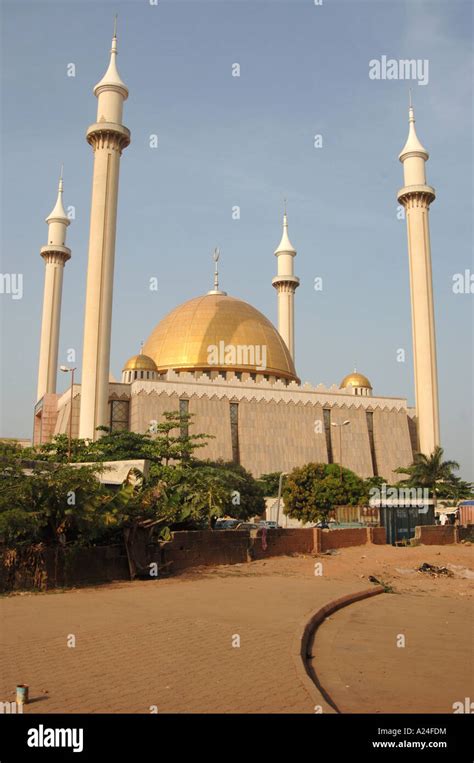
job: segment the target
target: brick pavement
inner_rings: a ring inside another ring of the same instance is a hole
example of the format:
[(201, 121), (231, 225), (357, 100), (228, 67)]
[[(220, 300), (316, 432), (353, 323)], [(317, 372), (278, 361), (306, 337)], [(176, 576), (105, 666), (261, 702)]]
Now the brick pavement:
[[(158, 712), (291, 713), (313, 713), (315, 702), (298, 677), (291, 645), (304, 617), (327, 602), (347, 593), (368, 588), (365, 581), (334, 581), (314, 575), (313, 557), (282, 560), (278, 559), (190, 572), (171, 579), (117, 584), (63, 592), (5, 597), (0, 599), (0, 701), (13, 700), (16, 683), (28, 683), (33, 701), (25, 709), (26, 713), (75, 712), (150, 712), (150, 706), (157, 705)], [(66, 646), (69, 633), (76, 636), (76, 648)], [(240, 648), (232, 647), (232, 637), (240, 636)], [(322, 699), (323, 708), (330, 710)]]

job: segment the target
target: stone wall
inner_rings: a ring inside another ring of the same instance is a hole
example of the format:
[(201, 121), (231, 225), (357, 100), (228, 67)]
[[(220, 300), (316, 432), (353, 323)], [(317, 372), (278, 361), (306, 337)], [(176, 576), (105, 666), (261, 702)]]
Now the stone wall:
[(205, 446), (196, 450), (196, 456), (201, 459), (208, 458), (212, 460), (222, 459), (226, 461), (232, 461), (232, 450), (229, 400), (194, 396), (189, 399), (189, 413), (194, 414), (190, 423), (189, 434), (196, 434), (201, 433), (213, 435), (214, 439), (204, 440)]
[(378, 475), (386, 479), (390, 485), (404, 477), (393, 472), (397, 467), (409, 465), (413, 459), (413, 453), (407, 415), (406, 411), (389, 410), (376, 408), (373, 413), (374, 431), (374, 444), (376, 456)]
[[(394, 469), (411, 463), (413, 456), (406, 402), (400, 398), (358, 397), (336, 389), (304, 385), (233, 380), (221, 378), (193, 378), (190, 373), (180, 376), (169, 371), (166, 379), (149, 381), (137, 380), (131, 384), (110, 383), (109, 389), (110, 398), (130, 400), (130, 429), (142, 433), (148, 430), (152, 421), (161, 421), (164, 411), (178, 411), (180, 398), (189, 400), (189, 412), (194, 414), (190, 432), (214, 435), (197, 454), (203, 458), (231, 460), (233, 455), (231, 437), (230, 402), (238, 402), (238, 427), (240, 463), (256, 477), (268, 472), (287, 471), (310, 462), (328, 463), (328, 456), (323, 409), (330, 409), (331, 423), (341, 423), (348, 418), (350, 425), (341, 429), (343, 465), (363, 477), (373, 476), (373, 467), (366, 413), (373, 412), (374, 446), (378, 474), (390, 482), (400, 480), (400, 475), (394, 474)], [(56, 432), (68, 432), (69, 400), (67, 391), (59, 398)], [(333, 462), (340, 463), (339, 427), (330, 427)], [(81, 387), (74, 385), (73, 436), (77, 436)]]
[(268, 401), (242, 400), (239, 403), (239, 436), (240, 456), (242, 465), (256, 476), (273, 471), (290, 471), (295, 467), (310, 462), (328, 463), (326, 440), (323, 427), (321, 431), (315, 425), (317, 421), (322, 422), (323, 416), (321, 404), (307, 405), (301, 403)]
[(164, 391), (160, 393), (154, 391), (150, 394), (141, 391), (138, 395), (132, 396), (130, 402), (130, 429), (135, 432), (144, 433), (149, 430), (152, 421), (162, 422), (162, 417), (165, 412), (171, 411), (175, 411), (179, 409), (179, 397), (177, 394), (169, 395)]
[(331, 442), (334, 462), (340, 463), (342, 450), (342, 464), (364, 478), (374, 476), (373, 471), (368, 429), (365, 409), (352, 406), (342, 406), (331, 408), (331, 423), (341, 424), (346, 420), (350, 420), (350, 425), (339, 427), (331, 427)]

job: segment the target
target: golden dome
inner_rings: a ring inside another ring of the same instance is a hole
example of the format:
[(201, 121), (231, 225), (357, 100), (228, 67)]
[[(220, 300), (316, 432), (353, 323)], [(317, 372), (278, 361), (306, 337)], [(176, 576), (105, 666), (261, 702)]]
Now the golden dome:
[(340, 388), (355, 387), (359, 387), (366, 388), (372, 390), (372, 386), (370, 382), (367, 377), (362, 374), (358, 373), (354, 371), (343, 379), (340, 385)]
[(123, 371), (134, 370), (157, 371), (156, 364), (152, 358), (142, 353), (135, 355), (128, 359), (124, 366)]
[(289, 380), (297, 380), (294, 364), (285, 343), (276, 329), (266, 317), (251, 305), (243, 301), (229, 296), (222, 292), (215, 292), (194, 298), (177, 307), (158, 323), (144, 345), (144, 351), (154, 360), (159, 371), (174, 369), (178, 371), (229, 372), (246, 372), (270, 375)]

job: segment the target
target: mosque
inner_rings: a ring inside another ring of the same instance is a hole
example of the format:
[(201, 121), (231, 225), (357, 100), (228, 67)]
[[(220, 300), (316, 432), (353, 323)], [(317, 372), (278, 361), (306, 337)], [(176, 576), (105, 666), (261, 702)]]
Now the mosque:
[(34, 443), (39, 445), (60, 432), (91, 440), (100, 436), (99, 426), (143, 432), (151, 431), (166, 410), (193, 414), (192, 431), (214, 435), (200, 451), (200, 457), (238, 462), (257, 476), (274, 471), (286, 471), (309, 462), (341, 463), (363, 477), (380, 476), (395, 482), (395, 468), (411, 463), (415, 451), (430, 454), (439, 442), (439, 423), (435, 335), (428, 211), (436, 192), (426, 184), (425, 169), (428, 154), (416, 135), (413, 107), (409, 109), (409, 136), (399, 158), (403, 165), (404, 184), (397, 197), (405, 209), (408, 235), (416, 401), (415, 408), (409, 408), (405, 398), (376, 395), (368, 378), (354, 370), (339, 383), (328, 388), (300, 382), (295, 364), (294, 329), (294, 302), (299, 280), (294, 271), (296, 252), (289, 237), (286, 209), (281, 240), (275, 251), (278, 272), (271, 282), (277, 293), (278, 328), (251, 304), (220, 289), (218, 271), (219, 250), (214, 251), (215, 271), (213, 289), (176, 307), (158, 323), (138, 353), (124, 362), (121, 382), (112, 381), (109, 371), (117, 204), (121, 153), (130, 144), (130, 131), (122, 123), (124, 102), (129, 93), (117, 70), (117, 37), (114, 31), (108, 69), (93, 91), (98, 100), (97, 121), (89, 127), (85, 136), (93, 151), (93, 176), (81, 380), (81, 384), (74, 383), (74, 368), (60, 367), (71, 372), (71, 387), (63, 395), (56, 392), (62, 284), (65, 265), (72, 253), (65, 243), (69, 221), (63, 206), (63, 181), (61, 177), (56, 204), (48, 218), (48, 243), (39, 250), (45, 262), (45, 276), (37, 396), (34, 412)]

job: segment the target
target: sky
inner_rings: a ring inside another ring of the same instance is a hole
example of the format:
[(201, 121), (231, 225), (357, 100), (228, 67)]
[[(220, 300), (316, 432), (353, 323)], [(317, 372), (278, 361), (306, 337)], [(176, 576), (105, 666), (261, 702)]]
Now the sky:
[[(472, 4), (463, 0), (398, 1), (306, 0), (193, 1), (172, 0), (1, 2), (1, 274), (22, 274), (22, 299), (1, 292), (0, 436), (31, 437), (37, 378), (44, 267), (39, 251), (47, 240), (45, 218), (54, 206), (60, 165), (64, 163), (64, 203), (75, 211), (66, 239), (73, 256), (65, 266), (59, 361), (66, 364), (68, 350), (74, 349), (80, 374), (93, 158), (84, 133), (96, 116), (96, 99), (91, 91), (107, 68), (114, 15), (118, 14), (118, 68), (131, 93), (124, 107), (124, 121), (133, 137), (121, 160), (112, 335), (111, 371), (118, 380), (123, 365), (171, 308), (212, 288), (214, 246), (221, 247), (220, 288), (255, 305), (276, 324), (277, 296), (270, 282), (277, 269), (273, 253), (281, 237), (283, 199), (287, 199), (290, 238), (297, 251), (295, 273), (302, 280), (295, 297), (296, 367), (303, 382), (336, 384), (355, 367), (370, 378), (376, 395), (405, 397), (414, 404), (409, 278), (405, 220), (400, 219), (396, 196), (404, 181), (398, 155), (407, 137), (409, 88), (412, 92), (418, 136), (430, 153), (426, 179), (438, 192), (430, 212), (442, 441), (446, 457), (462, 462), (461, 476), (473, 480), (473, 294), (453, 292), (455, 274), (474, 273), (472, 213), (473, 153), (473, 82)], [(418, 79), (371, 79), (369, 62), (383, 58), (419, 60), (425, 68)], [(67, 375), (59, 374), (58, 391), (68, 387)], [(158, 291), (149, 290), (152, 278), (158, 279)], [(322, 278), (322, 291), (314, 288), (316, 278)]]

